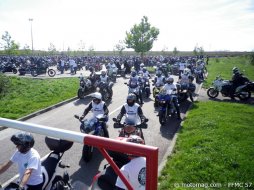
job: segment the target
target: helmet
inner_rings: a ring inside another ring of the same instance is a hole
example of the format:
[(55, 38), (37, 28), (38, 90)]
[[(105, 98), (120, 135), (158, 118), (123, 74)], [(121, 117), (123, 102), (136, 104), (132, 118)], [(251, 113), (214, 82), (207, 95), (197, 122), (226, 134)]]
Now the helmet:
[(101, 75), (104, 76), (106, 75), (106, 71), (101, 71)]
[(132, 77), (135, 77), (137, 75), (136, 71), (132, 71), (131, 74)]
[(142, 63), (141, 62), (140, 67), (144, 67), (144, 63)]
[(156, 76), (160, 77), (162, 74), (162, 72), (160, 70), (156, 72)]
[(184, 76), (185, 75), (188, 75), (189, 73), (189, 69), (185, 68), (183, 71)]
[(168, 77), (166, 80), (166, 81), (168, 84), (172, 84), (174, 81), (175, 80), (171, 77)]
[(20, 146), (19, 150), (21, 153), (25, 153), (31, 148), (34, 146), (34, 139), (32, 135), (30, 133), (26, 132), (20, 132), (22, 133), (18, 133), (12, 136), (10, 140), (17, 146)]
[(162, 66), (164, 68), (166, 68), (167, 67), (165, 63), (163, 63)]
[(130, 135), (126, 141), (129, 142), (140, 144), (145, 144), (144, 141), (140, 136), (136, 135)]
[(233, 67), (232, 71), (234, 75), (235, 74), (238, 74), (239, 73), (239, 69), (237, 67)]
[(128, 106), (133, 106), (135, 103), (136, 99), (136, 95), (132, 93), (130, 93), (127, 97), (127, 102)]
[(92, 72), (94, 71), (94, 68), (93, 67), (89, 67), (89, 71)]
[(102, 97), (101, 93), (97, 92), (96, 91), (93, 95), (93, 99), (94, 97), (93, 101), (94, 103), (99, 104), (101, 102), (102, 98)]

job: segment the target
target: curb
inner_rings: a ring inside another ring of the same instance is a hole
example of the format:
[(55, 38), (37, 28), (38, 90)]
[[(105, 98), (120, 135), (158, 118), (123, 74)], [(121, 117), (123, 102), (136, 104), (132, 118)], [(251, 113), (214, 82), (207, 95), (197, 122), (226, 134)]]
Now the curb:
[[(16, 120), (21, 121), (25, 121), (29, 119), (39, 115), (46, 112), (54, 109), (66, 104), (75, 100), (79, 98), (78, 97), (74, 97), (63, 101), (56, 104), (40, 110), (25, 116), (18, 119)], [(0, 131), (5, 129), (8, 127), (0, 126)]]

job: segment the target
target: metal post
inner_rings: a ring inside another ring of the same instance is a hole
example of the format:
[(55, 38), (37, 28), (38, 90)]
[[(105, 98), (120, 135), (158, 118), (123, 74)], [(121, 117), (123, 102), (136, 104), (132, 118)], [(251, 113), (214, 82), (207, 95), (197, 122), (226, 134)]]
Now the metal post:
[(31, 24), (31, 37), (32, 49), (32, 53), (34, 51), (33, 46), (33, 35), (32, 26), (33, 18), (29, 18), (29, 20)]

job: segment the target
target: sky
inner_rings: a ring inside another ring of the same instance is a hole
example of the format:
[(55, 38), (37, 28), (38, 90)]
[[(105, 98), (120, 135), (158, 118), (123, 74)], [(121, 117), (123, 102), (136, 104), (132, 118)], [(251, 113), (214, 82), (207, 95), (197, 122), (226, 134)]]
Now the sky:
[[(20, 43), (21, 49), (27, 44), (31, 49), (31, 28), (32, 26), (33, 44), (35, 50), (48, 50), (50, 43), (54, 44), (58, 51), (67, 50), (68, 46), (71, 50), (78, 50), (81, 46), (81, 40), (85, 47), (85, 51), (92, 48), (96, 51), (112, 51), (117, 43), (125, 39), (126, 33), (136, 24), (140, 24), (142, 16), (147, 16), (150, 24), (161, 31), (153, 45), (152, 51), (172, 51), (175, 47), (180, 51), (193, 51), (195, 46), (202, 47), (206, 51), (254, 51), (254, 0), (127, 0), (24, 0), (0, 0), (0, 35), (2, 36), (7, 30), (14, 41)], [(33, 21), (29, 21), (31, 17)]]

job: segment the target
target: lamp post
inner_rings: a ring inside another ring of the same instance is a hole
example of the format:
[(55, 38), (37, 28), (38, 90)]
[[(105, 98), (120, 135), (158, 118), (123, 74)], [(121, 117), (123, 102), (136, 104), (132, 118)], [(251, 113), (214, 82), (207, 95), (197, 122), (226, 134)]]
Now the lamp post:
[(32, 49), (32, 53), (34, 49), (33, 48), (33, 37), (32, 24), (33, 18), (29, 18), (29, 22), (31, 23), (31, 37)]

